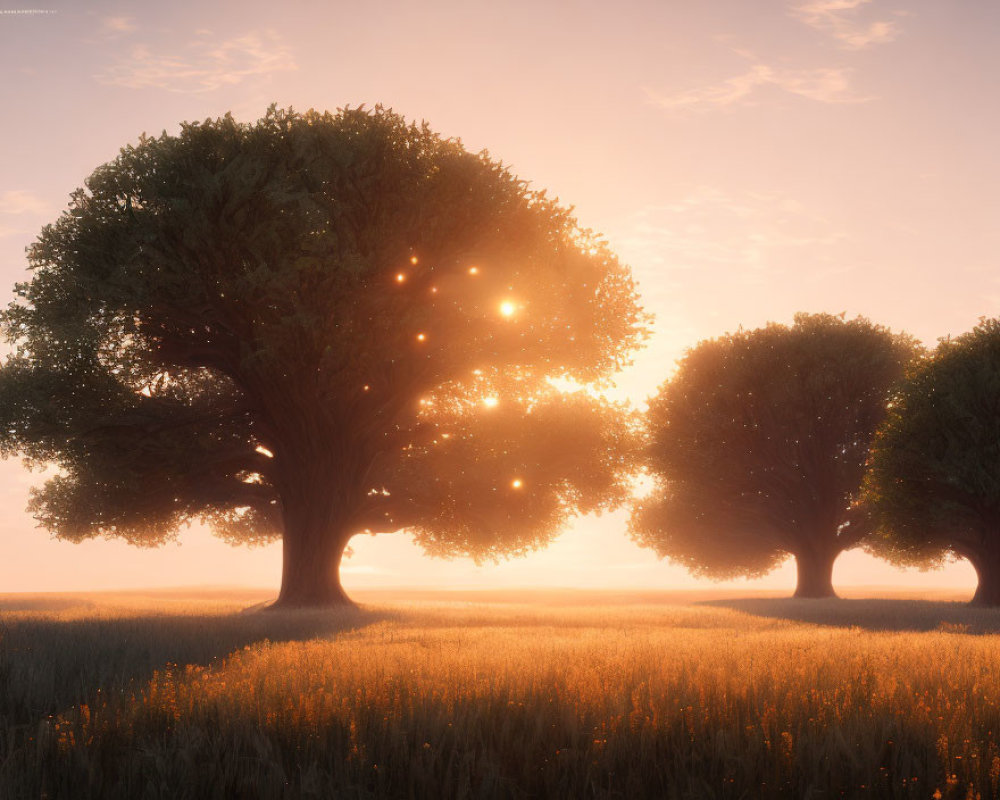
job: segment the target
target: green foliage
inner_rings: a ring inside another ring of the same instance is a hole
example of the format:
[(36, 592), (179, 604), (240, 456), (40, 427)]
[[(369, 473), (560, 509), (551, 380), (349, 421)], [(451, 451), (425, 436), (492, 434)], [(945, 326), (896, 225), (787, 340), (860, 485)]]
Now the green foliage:
[[(570, 511), (619, 499), (628, 420), (598, 400), (561, 398), (551, 389), (550, 376), (599, 383), (624, 364), (647, 330), (630, 274), (595, 234), (580, 229), (570, 213), (493, 161), (381, 108), (301, 114), (272, 108), (258, 123), (238, 124), (231, 116), (183, 125), (179, 134), (144, 137), (94, 172), (59, 219), (45, 228), (28, 253), (33, 276), (0, 321), (15, 351), (0, 371), (0, 449), (59, 467), (60, 473), (36, 493), (33, 508), (40, 522), (61, 537), (120, 536), (139, 544), (159, 544), (186, 521), (200, 517), (233, 541), (258, 541), (288, 534), (291, 511), (337, 535), (409, 528), (433, 551), (490, 557), (544, 543)], [(526, 482), (515, 498), (507, 489), (516, 474)]]
[(859, 318), (846, 321), (842, 316), (798, 314), (792, 326), (774, 324), (705, 341), (688, 351), (671, 380), (664, 384), (649, 405), (647, 466), (657, 482), (653, 494), (639, 503), (632, 520), (632, 535), (641, 543), (701, 574), (717, 577), (765, 574), (788, 555), (833, 559), (841, 550), (854, 546), (866, 531), (866, 521), (856, 503), (872, 436), (884, 413), (889, 390), (918, 351), (915, 341)]
[(894, 396), (888, 416), (875, 441), (870, 472), (865, 483), (866, 498), (879, 529), (870, 544), (871, 551), (898, 564), (932, 567), (956, 555), (969, 558), (980, 569), (1000, 548), (1000, 320), (984, 319), (975, 329), (957, 338), (941, 340), (931, 359), (916, 365)]

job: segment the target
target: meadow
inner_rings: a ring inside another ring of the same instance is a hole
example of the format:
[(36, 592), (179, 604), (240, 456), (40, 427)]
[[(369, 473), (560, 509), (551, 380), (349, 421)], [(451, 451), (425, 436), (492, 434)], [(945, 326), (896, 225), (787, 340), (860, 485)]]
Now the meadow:
[(360, 609), (340, 612), (247, 612), (264, 595), (216, 592), (0, 597), (0, 798), (496, 798), (752, 798), (791, 797), (1000, 798), (1000, 611), (973, 609), (955, 600), (905, 598), (811, 601), (701, 594), (420, 593), (359, 595)]

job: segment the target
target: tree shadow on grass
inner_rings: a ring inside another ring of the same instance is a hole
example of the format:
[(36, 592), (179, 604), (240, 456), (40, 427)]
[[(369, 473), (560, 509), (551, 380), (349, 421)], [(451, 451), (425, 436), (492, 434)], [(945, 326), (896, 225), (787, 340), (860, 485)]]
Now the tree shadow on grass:
[(0, 613), (0, 727), (27, 724), (81, 703), (92, 703), (100, 691), (106, 696), (126, 690), (130, 685), (144, 683), (169, 664), (207, 666), (244, 647), (265, 641), (278, 642), (300, 641), (344, 635), (390, 617), (390, 612), (357, 608), (331, 610), (269, 611), (262, 613), (108, 613), (72, 619)]
[(816, 625), (847, 628), (856, 627), (871, 631), (890, 632), (921, 632), (936, 631), (979, 635), (1000, 633), (1000, 608), (988, 608), (974, 607), (962, 602), (901, 599), (836, 599), (810, 600), (787, 598), (746, 598), (703, 601), (701, 605), (730, 609), (760, 617), (789, 620)]

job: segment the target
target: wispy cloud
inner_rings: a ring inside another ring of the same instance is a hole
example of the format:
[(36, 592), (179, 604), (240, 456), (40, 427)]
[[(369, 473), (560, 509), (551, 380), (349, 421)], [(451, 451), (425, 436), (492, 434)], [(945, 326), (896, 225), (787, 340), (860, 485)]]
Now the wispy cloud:
[(39, 215), (47, 213), (49, 209), (47, 204), (34, 194), (20, 190), (9, 190), (0, 194), (0, 214), (14, 215), (19, 214), (34, 214)]
[(665, 94), (650, 89), (646, 90), (649, 102), (670, 110), (708, 109), (739, 105), (753, 104), (759, 91), (769, 87), (814, 101), (831, 104), (855, 103), (864, 102), (872, 98), (858, 94), (852, 87), (850, 80), (852, 70), (845, 67), (828, 67), (808, 69), (791, 69), (775, 68), (763, 63), (755, 63), (746, 72), (718, 83), (673, 93)]
[[(710, 283), (761, 284), (788, 270), (800, 270), (806, 262), (825, 271), (837, 270), (835, 252), (846, 238), (827, 218), (805, 208), (794, 198), (778, 192), (732, 192), (704, 185), (693, 189), (672, 203), (646, 207), (632, 219), (627, 229), (616, 233), (616, 245), (626, 260), (635, 267), (641, 283), (644, 269), (656, 276), (655, 284), (674, 290), (666, 285), (676, 281), (676, 289), (688, 285), (696, 274)], [(665, 269), (673, 276), (665, 281)]]
[(180, 93), (202, 93), (242, 83), (246, 80), (279, 72), (298, 69), (289, 48), (274, 34), (269, 32), (252, 32), (220, 42), (213, 37), (210, 31), (199, 30), (195, 39), (179, 52), (168, 53), (155, 51), (147, 45), (138, 44), (131, 48), (127, 56), (96, 77), (101, 83), (135, 89), (157, 88)]
[(898, 26), (892, 21), (885, 19), (863, 20), (859, 19), (862, 9), (870, 4), (873, 0), (812, 0), (803, 4), (792, 6), (790, 10), (792, 16), (810, 27), (833, 37), (841, 47), (854, 50), (863, 49), (873, 45), (891, 42), (899, 35)]
[(137, 24), (133, 18), (125, 16), (118, 16), (114, 17), (108, 17), (103, 19), (103, 27), (106, 32), (114, 34), (118, 34), (131, 33), (137, 29)]
[(51, 207), (35, 194), (21, 190), (8, 190), (0, 193), (0, 238), (22, 234), (30, 230), (34, 223), (16, 217), (37, 217), (49, 213)]

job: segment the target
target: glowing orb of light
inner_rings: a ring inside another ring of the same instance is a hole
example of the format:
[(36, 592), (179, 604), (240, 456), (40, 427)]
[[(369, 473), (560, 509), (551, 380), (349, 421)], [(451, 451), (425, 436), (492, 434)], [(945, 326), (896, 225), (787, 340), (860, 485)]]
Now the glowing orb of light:
[(515, 303), (508, 300), (506, 300), (500, 303), (499, 308), (500, 314), (505, 317), (509, 317), (513, 316), (517, 309)]
[(423, 333), (419, 333), (416, 337), (419, 342), (423, 342), (426, 341), (427, 336)]
[(478, 267), (474, 266), (471, 266), (468, 271), (470, 275), (476, 275), (480, 272), (479, 271)]
[(486, 407), (491, 408), (498, 406), (498, 398), (494, 396), (490, 396), (483, 399), (483, 403)]
[(406, 277), (404, 273), (398, 273), (396, 276), (396, 282), (401, 283), (405, 281)]
[(523, 481), (519, 478), (515, 478), (511, 483), (512, 488), (519, 489), (523, 487)]

